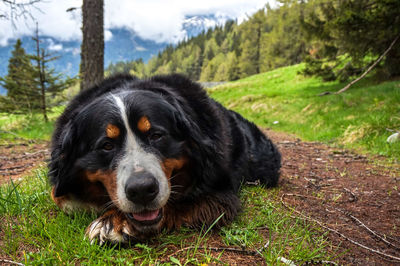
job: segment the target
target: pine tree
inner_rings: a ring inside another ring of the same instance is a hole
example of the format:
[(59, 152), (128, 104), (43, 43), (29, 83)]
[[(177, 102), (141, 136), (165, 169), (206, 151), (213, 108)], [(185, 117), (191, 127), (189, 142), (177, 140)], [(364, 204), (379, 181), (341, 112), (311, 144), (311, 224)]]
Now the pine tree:
[(299, 21), (302, 13), (302, 5), (296, 0), (287, 0), (281, 1), (281, 5), (279, 9), (272, 9), (267, 7), (267, 15), (263, 31), (260, 41), (260, 72), (263, 72), (280, 67), (299, 63), (303, 61), (307, 48), (306, 39), (301, 29)]
[(259, 70), (258, 61), (257, 54), (258, 56), (258, 54), (255, 47), (253, 42), (247, 39), (248, 40), (245, 40), (241, 46), (242, 48), (241, 55), (239, 61), (240, 75), (241, 77), (245, 77), (251, 75), (257, 74)]
[(22, 42), (19, 38), (15, 44), (12, 52), (12, 56), (9, 58), (8, 73), (4, 78), (0, 78), (0, 83), (7, 91), (7, 97), (3, 98), (2, 103), (1, 110), (6, 111), (19, 112), (23, 113), (30, 111), (36, 107), (34, 102), (30, 101), (32, 97), (37, 97), (38, 95), (34, 86), (33, 77), (34, 69), (27, 54), (22, 46)]
[(36, 111), (41, 111), (44, 119), (47, 123), (48, 119), (47, 114), (49, 110), (49, 98), (55, 98), (56, 95), (61, 93), (65, 89), (72, 84), (73, 80), (71, 79), (63, 79), (63, 75), (55, 72), (55, 69), (48, 66), (48, 63), (59, 58), (48, 53), (42, 48), (40, 48), (40, 41), (39, 37), (38, 26), (36, 30), (36, 35), (33, 39), (36, 44), (36, 55), (31, 55), (30, 57), (36, 64), (33, 73), (33, 82), (35, 90), (35, 97), (30, 98), (34, 104), (35, 102), (35, 107)]
[(241, 77), (245, 77), (251, 75), (259, 73), (260, 69), (260, 61), (259, 63), (260, 55), (260, 41), (262, 32), (262, 28), (266, 18), (265, 10), (263, 9), (254, 14), (250, 19), (243, 24), (242, 32), (241, 53), (239, 60), (241, 75)]
[[(12, 55), (9, 60), (8, 75), (1, 79), (1, 85), (7, 89), (7, 96), (0, 99), (1, 103), (0, 111), (17, 113), (36, 112), (42, 112), (44, 120), (47, 121), (48, 119), (47, 113), (51, 107), (50, 104), (51, 100), (74, 82), (72, 79), (64, 78), (61, 74), (54, 72), (56, 71), (48, 66), (49, 62), (58, 59), (40, 48), (40, 42), (37, 29), (36, 35), (33, 39), (36, 43), (36, 54), (32, 55), (26, 54), (23, 48), (20, 40), (17, 41)], [(53, 99), (53, 104), (56, 104)], [(33, 61), (34, 65), (30, 62)]]
[[(301, 24), (304, 31), (308, 36), (309, 40), (313, 43), (313, 47), (307, 60), (306, 73), (338, 78), (344, 81), (351, 76), (360, 74), (373, 61), (381, 55), (400, 34), (400, 2), (397, 0), (382, 0), (380, 1), (368, 0), (359, 1), (355, 0), (344, 1), (336, 0), (313, 0), (303, 4), (305, 7), (304, 15), (301, 20)], [(389, 52), (380, 66), (381, 72), (390, 76), (400, 76), (400, 45), (396, 44)]]

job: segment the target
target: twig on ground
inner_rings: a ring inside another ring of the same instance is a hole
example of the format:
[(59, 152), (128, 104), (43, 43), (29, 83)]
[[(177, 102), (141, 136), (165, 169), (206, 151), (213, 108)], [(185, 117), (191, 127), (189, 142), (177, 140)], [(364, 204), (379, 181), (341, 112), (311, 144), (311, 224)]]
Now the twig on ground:
[(41, 150), (31, 153), (27, 153), (27, 152), (23, 155), (12, 157), (4, 156), (0, 156), (0, 160), (9, 160), (22, 159), (30, 157), (33, 157), (38, 154), (43, 153), (47, 153), (50, 151), (47, 149), (43, 149), (45, 150)]
[(0, 263), (4, 263), (16, 265), (24, 266), (24, 264), (9, 260), (5, 259), (1, 259), (0, 257)]
[(17, 146), (28, 146), (28, 143), (24, 142), (20, 143), (9, 143), (5, 142), (7, 143), (2, 143), (1, 142), (0, 147), (7, 147), (9, 148)]
[(387, 128), (385, 129), (390, 132), (400, 133), (400, 131), (399, 130), (395, 130)]
[(29, 164), (25, 164), (23, 165), (10, 167), (0, 168), (0, 171), (9, 171), (22, 169), (28, 167), (32, 165), (32, 163), (27, 163)]
[(29, 142), (29, 143), (33, 143), (36, 141), (29, 139), (25, 138), (13, 132), (4, 130), (0, 130), (0, 133), (3, 133), (12, 135), (17, 139), (25, 140)]
[(184, 251), (186, 251), (196, 249), (201, 249), (214, 251), (218, 252), (223, 251), (233, 252), (248, 255), (254, 256), (258, 256), (261, 254), (257, 251), (254, 251), (242, 249), (225, 247), (201, 247), (189, 246), (176, 251), (172, 254), (168, 256), (170, 257), (173, 256)]
[[(317, 224), (323, 228), (338, 235), (343, 238), (355, 245), (356, 245), (369, 251), (380, 255), (400, 262), (400, 257), (397, 257), (374, 249), (364, 245), (350, 238), (336, 230), (325, 225), (324, 224), (324, 223), (312, 218), (305, 215), (293, 208), (286, 205), (283, 199), (285, 196), (290, 195), (295, 195), (293, 194), (283, 194), (281, 197), (281, 204), (286, 208), (300, 215), (300, 217), (292, 216), (290, 217), (297, 218), (298, 218), (316, 223)], [(307, 196), (302, 196), (305, 197)]]
[(352, 219), (353, 221), (357, 222), (360, 226), (364, 228), (370, 233), (374, 236), (378, 238), (386, 244), (398, 250), (400, 250), (400, 247), (399, 247), (388, 241), (380, 235), (368, 227), (361, 221), (357, 218), (353, 216), (350, 212), (342, 210), (338, 208), (334, 208), (338, 211), (341, 212)]
[[(331, 208), (333, 208), (337, 211), (338, 211), (344, 214), (349, 217), (354, 221), (358, 223), (360, 226), (364, 228), (370, 233), (382, 241), (386, 244), (398, 250), (400, 250), (400, 247), (399, 247), (392, 243), (388, 241), (383, 237), (379, 234), (374, 231), (368, 227), (361, 221), (357, 218), (353, 216), (350, 212), (334, 207)], [(288, 196), (294, 196), (298, 197), (307, 198), (318, 199), (318, 198), (311, 196), (302, 195), (298, 194), (289, 194), (289, 193), (285, 195)], [(352, 195), (352, 196), (355, 200), (357, 199), (356, 195), (348, 189), (346, 188), (343, 189)], [(327, 209), (326, 208), (327, 211), (333, 213)]]
[(270, 240), (268, 240), (266, 244), (261, 248), (257, 251), (259, 252), (257, 253), (262, 254), (263, 251), (268, 248), (270, 244)]
[(303, 263), (306, 265), (310, 264), (313, 265), (317, 264), (330, 265), (338, 265), (338, 264), (332, 261), (323, 260), (319, 260), (315, 261), (316, 260), (310, 260), (312, 261), (307, 261)]
[(283, 263), (290, 266), (296, 266), (296, 264), (294, 262), (283, 257), (278, 257), (278, 260)]
[(41, 153), (45, 153), (50, 151), (47, 149), (42, 149), (44, 150), (39, 150), (35, 152), (31, 153), (26, 152), (24, 156), (31, 156)]
[(352, 199), (350, 199), (350, 202), (354, 202), (358, 200), (357, 196), (350, 190), (346, 188), (343, 188), (345, 191), (349, 193), (352, 197)]

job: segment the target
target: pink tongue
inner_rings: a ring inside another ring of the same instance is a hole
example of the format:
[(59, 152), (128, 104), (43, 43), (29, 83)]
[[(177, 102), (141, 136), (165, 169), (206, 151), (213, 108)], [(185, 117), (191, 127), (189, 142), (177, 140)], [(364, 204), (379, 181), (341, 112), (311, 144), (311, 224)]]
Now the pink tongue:
[(142, 212), (143, 213), (132, 213), (133, 218), (138, 221), (150, 221), (156, 219), (158, 215), (160, 210), (158, 208), (158, 210)]

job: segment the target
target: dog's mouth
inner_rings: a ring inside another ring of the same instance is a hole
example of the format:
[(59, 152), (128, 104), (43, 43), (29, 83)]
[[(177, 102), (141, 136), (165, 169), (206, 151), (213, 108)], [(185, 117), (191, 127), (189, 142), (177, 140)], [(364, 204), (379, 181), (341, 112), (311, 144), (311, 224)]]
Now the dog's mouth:
[(132, 221), (137, 224), (145, 226), (150, 226), (158, 224), (161, 220), (162, 216), (162, 209), (158, 209), (156, 210), (145, 210), (138, 213), (126, 213), (126, 216)]

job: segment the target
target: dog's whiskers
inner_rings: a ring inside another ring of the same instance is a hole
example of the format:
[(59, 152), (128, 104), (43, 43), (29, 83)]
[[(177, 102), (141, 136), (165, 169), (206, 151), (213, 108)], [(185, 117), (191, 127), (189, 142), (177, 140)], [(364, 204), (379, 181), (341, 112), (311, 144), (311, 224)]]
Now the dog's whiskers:
[(117, 206), (115, 205), (114, 200), (113, 202), (112, 200), (104, 204), (101, 208), (101, 213), (104, 213), (110, 209)]
[(177, 173), (173, 175), (168, 179), (171, 181), (176, 177), (182, 174), (183, 173)]

